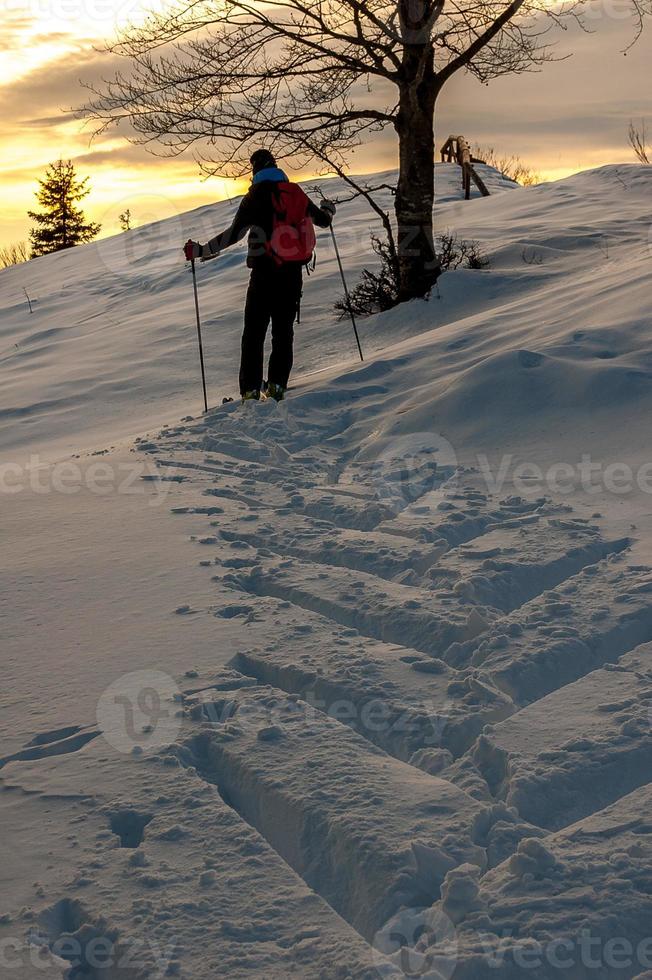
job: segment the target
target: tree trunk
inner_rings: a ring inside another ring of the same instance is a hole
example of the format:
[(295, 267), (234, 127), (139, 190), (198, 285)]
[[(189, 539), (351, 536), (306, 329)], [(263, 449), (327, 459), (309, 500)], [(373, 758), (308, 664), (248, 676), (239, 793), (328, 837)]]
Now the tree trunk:
[(428, 54), (419, 44), (405, 48), (403, 61), (404, 75), (400, 96), (400, 109), (396, 125), (399, 141), (399, 175), (395, 204), (398, 234), (397, 241), (400, 271), (400, 300), (425, 296), (437, 280), (440, 270), (435, 250), (433, 230), (435, 140), (434, 135), (434, 112), (437, 93), (431, 50)]

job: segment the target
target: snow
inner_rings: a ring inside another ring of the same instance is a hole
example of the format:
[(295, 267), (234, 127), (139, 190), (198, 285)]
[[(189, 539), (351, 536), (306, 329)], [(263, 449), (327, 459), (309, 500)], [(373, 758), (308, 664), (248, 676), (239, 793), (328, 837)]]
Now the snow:
[(198, 736), (192, 761), (218, 785), (221, 794), (329, 904), (369, 940), (400, 907), (432, 903), (447, 871), (463, 860), (484, 864), (484, 851), (472, 842), (473, 819), (481, 808), (475, 800), (451, 784), (391, 758), (338, 721), (308, 707), (295, 696), (280, 696), (274, 689), (262, 687), (228, 699), (205, 706), (205, 717), (227, 719), (219, 729)]
[[(229, 224), (240, 199), (210, 205), (67, 252), (60, 252), (2, 272), (0, 306), (0, 365), (3, 371), (3, 403), (0, 413), (0, 450), (11, 449), (13, 458), (27, 450), (48, 455), (101, 447), (101, 443), (138, 435), (148, 426), (174, 420), (197, 406), (198, 380), (194, 310), (190, 271), (183, 258), (182, 245), (190, 237), (204, 242)], [(234, 362), (238, 355), (242, 315), (245, 244), (240, 244), (212, 264), (197, 266), (212, 403), (233, 392)], [(356, 349), (349, 324), (337, 324), (331, 310), (342, 289), (329, 232), (319, 232), (318, 273), (305, 290), (296, 368), (299, 375), (353, 357)], [(378, 231), (378, 221), (367, 205), (342, 205), (338, 222), (338, 240), (352, 283), (368, 259), (370, 230)], [(365, 330), (368, 352), (384, 347), (397, 331), (391, 322), (379, 333), (371, 325)], [(452, 166), (440, 194), (442, 201), (460, 196)], [(341, 180), (318, 181), (326, 194), (349, 196)], [(514, 187), (492, 172), (491, 188)], [(29, 316), (24, 288), (32, 301), (34, 312)], [(385, 206), (391, 206), (390, 194), (384, 191)]]
[[(652, 946), (649, 935), (650, 896), (650, 835), (645, 815), (650, 803), (649, 785), (621, 798), (618, 802), (545, 839), (524, 839), (510, 859), (486, 874), (456, 928), (457, 954), (454, 977), (483, 979), (498, 974), (506, 978), (568, 976), (637, 977), (646, 973), (640, 967), (650, 967)], [(435, 947), (427, 952), (435, 961), (438, 954)]]
[[(501, 783), (494, 786), (494, 795), (515, 807), (527, 819), (547, 828), (562, 827), (600, 809), (646, 782), (652, 748), (648, 734), (651, 697), (650, 680), (650, 644), (644, 644), (603, 668), (596, 670), (540, 699), (496, 726), (485, 736), (486, 742), (477, 755), (480, 769), (485, 760), (501, 755), (505, 775)], [(555, 717), (555, 728), (546, 726), (545, 719)]]
[[(3, 826), (21, 851), (7, 855), (2, 872), (14, 880), (14, 914), (2, 927), (3, 939), (24, 934), (34, 949), (31, 977), (39, 976), (38, 948), (51, 947), (64, 959), (94, 967), (97, 975), (134, 977), (244, 975), (283, 977), (295, 970), (331, 977), (372, 976), (366, 945), (353, 929), (345, 924), (220, 797), (216, 788), (192, 770), (156, 760), (145, 775), (142, 763), (110, 752), (96, 739), (83, 754), (63, 756), (54, 772), (42, 771), (46, 763), (35, 763), (30, 774), (24, 768), (15, 783), (9, 774), (5, 780)], [(13, 946), (3, 942), (3, 974), (10, 977), (17, 958)], [(108, 939), (108, 945), (87, 949), (93, 938)], [(32, 879), (24, 879), (24, 860), (29, 860)], [(25, 813), (24, 793), (31, 795), (31, 805)]]
[[(284, 403), (219, 404), (234, 387), (245, 275), (242, 247), (198, 270), (212, 411), (201, 416), (192, 289), (179, 247), (187, 237), (206, 239), (226, 223), (235, 203), (223, 203), (0, 273), (0, 485), (2, 492), (0, 804), (7, 847), (0, 871), (0, 975), (21, 977), (192, 978), (401, 978), (643, 978), (652, 968), (649, 796), (652, 621), (652, 532), (647, 427), (650, 408), (649, 231), (650, 167), (618, 165), (523, 191), (486, 170), (492, 197), (463, 202), (455, 166), (437, 166), (437, 226), (478, 240), (492, 261), (488, 270), (448, 272), (433, 296), (360, 323), (366, 361), (360, 365), (349, 325), (332, 316), (339, 276), (327, 236), (321, 240), (318, 270), (307, 284), (292, 390)], [(369, 261), (370, 215), (359, 201), (338, 211), (337, 228), (350, 278)], [(326, 181), (325, 194), (343, 194), (339, 181)]]

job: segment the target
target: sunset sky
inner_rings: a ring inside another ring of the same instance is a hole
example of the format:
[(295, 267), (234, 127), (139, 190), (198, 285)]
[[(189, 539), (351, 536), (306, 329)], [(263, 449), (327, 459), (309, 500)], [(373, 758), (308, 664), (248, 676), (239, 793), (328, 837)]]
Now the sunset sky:
[[(117, 27), (143, 14), (138, 0), (6, 0), (0, 51), (0, 184), (1, 188), (0, 245), (25, 239), (30, 225), (25, 211), (34, 205), (35, 184), (47, 164), (58, 157), (74, 158), (81, 175), (90, 175), (92, 192), (85, 203), (88, 215), (102, 222), (104, 235), (118, 231), (118, 213), (129, 207), (137, 225), (241, 192), (243, 186), (217, 179), (201, 182), (193, 156), (174, 159), (158, 158), (114, 134), (94, 140), (68, 110), (85, 100), (81, 82), (109, 77), (118, 66), (116, 59), (97, 51), (103, 40), (113, 36)], [(589, 35), (573, 28), (563, 35), (559, 52), (574, 52), (572, 59), (545, 66), (543, 72), (502, 79), (485, 88), (467, 76), (453, 80), (440, 102), (437, 123), (440, 142), (451, 132), (462, 132), (473, 142), (490, 144), (506, 154), (517, 154), (548, 179), (609, 162), (631, 162), (634, 158), (626, 139), (630, 119), (652, 121), (650, 70), (652, 63), (652, 22), (634, 49), (622, 55), (634, 29), (627, 0), (604, 0), (592, 7)], [(351, 166), (356, 172), (370, 172), (395, 166), (395, 144), (390, 131), (359, 151)]]

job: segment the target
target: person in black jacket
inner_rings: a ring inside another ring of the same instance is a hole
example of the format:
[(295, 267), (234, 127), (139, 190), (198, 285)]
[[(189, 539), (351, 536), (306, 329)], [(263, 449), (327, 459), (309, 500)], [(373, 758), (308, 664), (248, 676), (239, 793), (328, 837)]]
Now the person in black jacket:
[[(289, 183), (286, 174), (276, 166), (276, 162), (270, 151), (263, 149), (255, 152), (251, 158), (253, 177), (252, 185), (240, 205), (231, 226), (204, 245), (192, 242), (192, 257), (207, 261), (219, 255), (221, 251), (238, 242), (249, 232), (247, 264), (251, 272), (245, 308), (239, 383), (243, 400), (260, 399), (263, 382), (264, 343), (270, 321), (272, 325), (272, 348), (267, 377), (267, 394), (280, 402), (285, 395), (293, 362), (294, 324), (301, 299), (303, 280), (303, 263), (295, 261), (278, 261), (271, 252), (270, 245), (275, 225), (275, 209), (273, 196), (277, 194), (279, 185)], [(319, 207), (307, 198), (307, 215), (317, 227), (330, 228), (336, 209), (334, 202), (323, 201)]]

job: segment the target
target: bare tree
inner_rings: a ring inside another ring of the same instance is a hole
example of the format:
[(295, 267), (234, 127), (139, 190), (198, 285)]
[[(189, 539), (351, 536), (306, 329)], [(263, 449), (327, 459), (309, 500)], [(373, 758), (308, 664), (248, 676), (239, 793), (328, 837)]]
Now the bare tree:
[[(221, 0), (176, 0), (176, 7), (124, 32), (109, 50), (130, 58), (130, 69), (96, 91), (83, 111), (97, 122), (99, 131), (124, 120), (134, 141), (164, 145), (173, 156), (195, 145), (208, 173), (242, 177), (251, 149), (262, 143), (271, 147), (280, 159), (291, 157), (299, 167), (321, 162), (323, 171), (344, 172), (352, 150), (371, 134), (393, 126), (398, 140), (399, 174), (394, 201), (401, 299), (427, 294), (439, 274), (433, 234), (434, 174), (434, 111), (439, 94), (452, 76), (463, 69), (484, 82), (502, 75), (529, 71), (552, 57), (547, 34), (570, 17), (579, 21), (584, 0), (557, 5), (544, 0)], [(652, 0), (629, 0), (639, 34), (646, 14), (652, 11)]]
[(11, 244), (0, 248), (0, 268), (6, 268), (23, 263), (27, 261), (29, 257), (29, 250), (27, 242), (23, 241)]
[(631, 146), (639, 162), (643, 164), (650, 164), (652, 161), (652, 147), (648, 143), (648, 139), (645, 121), (641, 121), (640, 126), (636, 126), (630, 121), (628, 138)]

